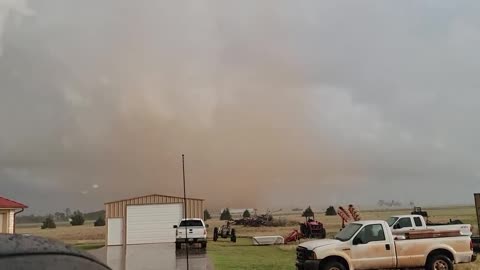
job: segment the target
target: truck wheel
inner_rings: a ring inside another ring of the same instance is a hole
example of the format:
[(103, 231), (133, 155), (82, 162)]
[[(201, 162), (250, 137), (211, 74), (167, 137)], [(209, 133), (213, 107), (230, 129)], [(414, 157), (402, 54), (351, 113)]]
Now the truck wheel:
[(425, 266), (426, 270), (454, 270), (452, 261), (446, 256), (444, 255), (435, 255), (428, 259), (426, 267)]
[(217, 241), (218, 237), (218, 229), (219, 228), (215, 227), (213, 233), (213, 241)]
[(201, 244), (201, 248), (204, 249), (208, 248), (207, 247), (207, 242), (202, 242)]
[(310, 227), (307, 227), (307, 231), (306, 234), (307, 238), (313, 238), (313, 235)]
[(341, 263), (337, 261), (332, 261), (328, 262), (320, 269), (325, 270), (346, 270), (346, 267)]
[(305, 224), (300, 224), (300, 231), (303, 235), (307, 235), (307, 228)]
[(322, 239), (326, 238), (326, 232), (325, 228), (323, 228), (321, 229), (320, 238)]

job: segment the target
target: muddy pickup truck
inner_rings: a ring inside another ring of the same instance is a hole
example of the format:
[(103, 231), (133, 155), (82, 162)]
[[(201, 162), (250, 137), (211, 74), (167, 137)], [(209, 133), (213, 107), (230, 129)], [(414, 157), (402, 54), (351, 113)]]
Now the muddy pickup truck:
[(327, 239), (311, 241), (300, 244), (297, 249), (296, 270), (345, 270), (368, 269), (384, 269), (415, 268), (424, 267), (428, 270), (452, 270), (454, 264), (467, 263), (474, 261), (476, 257), (472, 250), (471, 237), (463, 235), (414, 239), (395, 240), (387, 223), (380, 221), (360, 221), (349, 224), (332, 239)]
[(463, 235), (472, 236), (472, 228), (470, 224), (447, 223), (443, 224), (439, 223), (427, 223), (422, 215), (400, 215), (398, 216), (393, 216), (388, 219), (387, 222), (391, 230), (394, 235), (399, 235), (407, 233), (407, 232), (423, 230), (444, 231), (450, 231), (457, 230)]

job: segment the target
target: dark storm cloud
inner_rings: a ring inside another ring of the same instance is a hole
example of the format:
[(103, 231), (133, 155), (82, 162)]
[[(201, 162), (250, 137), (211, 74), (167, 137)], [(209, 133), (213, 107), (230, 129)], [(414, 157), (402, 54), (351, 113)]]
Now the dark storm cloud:
[[(0, 172), (3, 194), (21, 199), (37, 207), (36, 211), (59, 207), (45, 194), (60, 193), (66, 205), (95, 209), (108, 200), (152, 192), (180, 194), (180, 153), (186, 153), (190, 195), (207, 199), (209, 206), (264, 207), (357, 202), (365, 205), (374, 204), (377, 199), (413, 200), (425, 203), (466, 203), (479, 176), (476, 138), (480, 133), (476, 123), (479, 79), (475, 72), (479, 69), (480, 22), (476, 15), (477, 6), (461, 2), (454, 5), (441, 1), (363, 2), (275, 1), (244, 1), (235, 3), (186, 1), (171, 3), (160, 1), (30, 1), (0, 0)], [(435, 197), (428, 195), (433, 186), (439, 187)]]

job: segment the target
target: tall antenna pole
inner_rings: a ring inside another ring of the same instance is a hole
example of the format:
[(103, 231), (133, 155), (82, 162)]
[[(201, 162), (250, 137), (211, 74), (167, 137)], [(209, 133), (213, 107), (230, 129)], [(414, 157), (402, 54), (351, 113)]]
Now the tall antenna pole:
[[(183, 175), (183, 179), (184, 199), (184, 219), (187, 219), (187, 204), (186, 199), (187, 201), (186, 194), (185, 174), (185, 165), (184, 154), (182, 154), (182, 163)], [(189, 221), (185, 220), (185, 236), (186, 250), (187, 270), (189, 270), (189, 249), (188, 236), (188, 232), (187, 228), (188, 222)]]

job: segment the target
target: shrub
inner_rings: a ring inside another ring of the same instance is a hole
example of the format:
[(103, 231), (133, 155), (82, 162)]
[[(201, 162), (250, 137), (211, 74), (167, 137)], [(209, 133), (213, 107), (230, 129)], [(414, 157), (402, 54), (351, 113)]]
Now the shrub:
[(94, 222), (94, 226), (97, 227), (105, 226), (106, 222), (105, 224), (105, 219), (102, 217), (98, 217), (98, 219)]
[(224, 209), (220, 216), (220, 220), (231, 220), (232, 218), (232, 217), (228, 208)]
[(72, 226), (76, 226), (83, 225), (85, 221), (83, 214), (79, 211), (77, 211), (79, 210), (75, 211), (71, 217), (71, 222), (70, 222)]
[(243, 218), (247, 218), (251, 217), (251, 215), (249, 211), (248, 210), (247, 208), (243, 213)]
[(303, 214), (302, 212), (302, 217), (312, 217), (314, 216), (314, 212), (312, 210), (310, 206), (308, 206), (308, 208), (304, 210)]
[(56, 225), (54, 221), (52, 216), (48, 216), (43, 223), (41, 227), (41, 229), (52, 229), (56, 228)]
[(333, 206), (329, 206), (331, 207), (328, 207), (325, 214), (327, 215), (325, 216), (333, 216), (337, 215), (335, 208)]
[(209, 213), (207, 209), (205, 209), (204, 212), (204, 219), (205, 221), (211, 219), (211, 215)]

